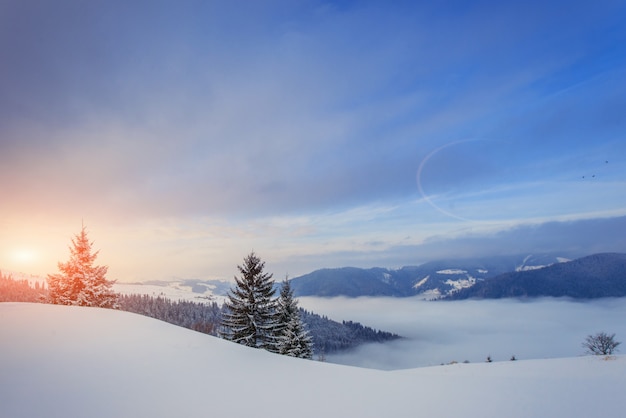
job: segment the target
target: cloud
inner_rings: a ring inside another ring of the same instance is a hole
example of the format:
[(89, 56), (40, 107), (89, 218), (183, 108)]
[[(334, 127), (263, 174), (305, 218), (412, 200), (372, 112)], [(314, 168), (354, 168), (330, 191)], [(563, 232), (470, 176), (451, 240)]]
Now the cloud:
[[(100, 186), (126, 214), (136, 207), (138, 212), (171, 215), (175, 213), (212, 214), (287, 211), (336, 205), (357, 205), (414, 192), (414, 175), (421, 159), (438, 145), (485, 130), (478, 126), (488, 121), (495, 105), (508, 110), (531, 84), (556, 68), (533, 58), (524, 68), (500, 58), (518, 56), (528, 34), (535, 33), (518, 18), (518, 10), (499, 10), (498, 20), (480, 6), (469, 11), (469, 17), (454, 16), (448, 31), (432, 31), (442, 11), (427, 8), (381, 7), (371, 4), (341, 8), (314, 6), (288, 7), (278, 3), (241, 13), (230, 7), (205, 5), (196, 10), (186, 5), (103, 3), (94, 8), (62, 2), (54, 6), (9, 4), (8, 12), (17, 21), (3, 29), (13, 44), (2, 49), (8, 56), (3, 79), (9, 93), (0, 107), (15, 114), (6, 120), (5, 161), (15, 158), (25, 165), (42, 167), (44, 174), (55, 172), (46, 188), (84, 189), (82, 182)], [(488, 180), (486, 166), (457, 159), (440, 163), (441, 170), (431, 173), (429, 182), (460, 187), (469, 179)], [(58, 200), (41, 192), (33, 178), (26, 176), (17, 181), (18, 186), (44, 197), (48, 205), (78, 197), (75, 193)], [(470, 71), (476, 60), (484, 60), (487, 73)], [(555, 10), (543, 9), (538, 22), (547, 23)], [(38, 158), (31, 151), (53, 147)], [(89, 171), (81, 162), (98, 163)], [(76, 171), (82, 172), (81, 181), (72, 180)], [(490, 137), (511, 136), (501, 130)], [(88, 199), (102, 206), (97, 194)], [(221, 22), (232, 18), (233, 26)], [(459, 42), (469, 37), (476, 42)]]
[(622, 298), (580, 302), (565, 299), (501, 300), (446, 302), (429, 302), (408, 298), (332, 298), (328, 299), (304, 297), (299, 299), (302, 307), (336, 320), (353, 320), (372, 327), (401, 334), (405, 339), (383, 344), (367, 344), (351, 352), (327, 355), (329, 361), (358, 366), (385, 369), (399, 369), (435, 365), (457, 361), (484, 362), (489, 355), (495, 361), (508, 361), (514, 354), (519, 360), (578, 356), (585, 352), (581, 345), (586, 336), (603, 330), (616, 334), (616, 339), (622, 342), (626, 335), (626, 327), (621, 319), (626, 312), (626, 299)]
[[(436, 225), (425, 231), (415, 228), (415, 236), (406, 237), (407, 230), (379, 232), (385, 229), (385, 225), (378, 224), (370, 236), (352, 237), (344, 240), (338, 239), (335, 246), (323, 246), (316, 244), (313, 249), (297, 246), (275, 265), (290, 272), (302, 271), (302, 274), (321, 268), (353, 266), (367, 268), (374, 267), (397, 268), (440, 259), (457, 259), (498, 255), (552, 253), (565, 257), (576, 257), (601, 252), (626, 252), (626, 240), (621, 232), (626, 228), (626, 216), (605, 218), (518, 224), (509, 225), (502, 223), (486, 224), (475, 226), (468, 225), (466, 229), (448, 228), (444, 225)], [(377, 236), (380, 240), (378, 245), (369, 245)]]
[[(333, 265), (406, 262), (415, 259), (415, 251), (436, 255), (444, 253), (429, 237), (462, 238), (532, 221), (611, 213), (623, 208), (624, 146), (619, 139), (624, 90), (620, 8), (605, 2), (588, 11), (583, 5), (528, 4), (520, 5), (482, 3), (451, 8), (450, 4), (298, 3), (279, 0), (240, 7), (236, 3), (102, 2), (2, 2), (0, 17), (0, 148), (0, 186), (5, 196), (0, 212), (5, 224), (76, 225), (80, 218), (96, 226), (111, 224), (126, 228), (118, 238), (156, 251), (158, 258), (188, 247), (183, 233), (178, 250), (173, 240), (163, 247), (145, 241), (154, 225), (189, 224), (211, 237), (226, 230), (242, 241), (201, 238), (202, 256), (237, 262), (251, 248), (270, 248), (280, 264), (292, 273)], [(174, 270), (211, 270), (215, 264), (177, 255)], [(593, 184), (572, 183), (596, 169), (594, 161), (612, 160)], [(425, 204), (418, 185), (435, 206), (466, 221), (455, 219)], [(462, 239), (450, 247), (469, 253)], [(424, 164), (419, 185), (415, 182), (420, 163)]]

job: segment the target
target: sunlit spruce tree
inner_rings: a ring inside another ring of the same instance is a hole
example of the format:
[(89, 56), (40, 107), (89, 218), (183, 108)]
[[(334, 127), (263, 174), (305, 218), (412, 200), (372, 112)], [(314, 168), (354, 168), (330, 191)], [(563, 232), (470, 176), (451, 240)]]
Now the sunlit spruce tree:
[(280, 294), (277, 303), (278, 321), (279, 325), (278, 332), (278, 353), (294, 357), (311, 359), (313, 355), (312, 340), (301, 319), (297, 301), (294, 297), (292, 289), (289, 280), (285, 279), (283, 282)]
[(224, 338), (246, 346), (265, 349), (277, 353), (277, 331), (278, 325), (277, 318), (276, 301), (273, 297), (275, 292), (272, 274), (264, 272), (264, 263), (253, 252), (244, 258), (243, 266), (237, 266), (242, 277), (235, 277), (236, 285), (228, 293), (221, 325), (221, 333)]
[(106, 280), (107, 266), (95, 266), (94, 262), (99, 252), (92, 252), (93, 243), (88, 240), (86, 229), (83, 225), (81, 232), (74, 237), (70, 248), (70, 259), (65, 263), (58, 262), (59, 274), (48, 275), (49, 301), (54, 304), (117, 308), (117, 296), (112, 289), (113, 281)]

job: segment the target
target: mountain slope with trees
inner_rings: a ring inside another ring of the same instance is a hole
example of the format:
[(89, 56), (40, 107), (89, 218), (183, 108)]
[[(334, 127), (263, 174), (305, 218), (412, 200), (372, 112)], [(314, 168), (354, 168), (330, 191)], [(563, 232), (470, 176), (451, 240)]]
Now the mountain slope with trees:
[[(119, 309), (125, 311), (139, 314), (218, 337), (218, 330), (222, 320), (223, 308), (216, 303), (202, 303), (187, 301), (173, 301), (164, 297), (134, 294), (135, 295), (120, 295), (119, 302)], [(303, 328), (311, 338), (312, 346), (312, 354), (320, 356), (343, 350), (353, 349), (362, 344), (374, 342), (384, 342), (399, 339), (399, 335), (379, 330), (351, 321), (338, 322), (301, 308), (297, 308), (302, 322)]]
[[(290, 323), (290, 331), (294, 338), (286, 340), (290, 343), (283, 346), (286, 355), (300, 354), (306, 359), (314, 355), (322, 358), (326, 354), (355, 348), (364, 343), (391, 341), (402, 337), (395, 334), (370, 328), (359, 323), (350, 321), (338, 322), (298, 307), (296, 303), (289, 304), (287, 296), (285, 296), (290, 311), (297, 309), (301, 324), (294, 319)], [(163, 295), (133, 294), (117, 294), (117, 309), (145, 316), (214, 336), (218, 336), (224, 308), (215, 302), (207, 301), (173, 300)], [(0, 272), (0, 302), (49, 302), (47, 289), (36, 280), (32, 283), (24, 279), (15, 279), (11, 274)], [(305, 344), (300, 343), (308, 340), (313, 344), (311, 356)]]
[(541, 269), (506, 273), (483, 281), (470, 288), (462, 289), (445, 298), (451, 300), (456, 300), (472, 298), (499, 299), (498, 298), (547, 296), (554, 297), (568, 297), (580, 299), (586, 299), (608, 297), (621, 297), (626, 296), (626, 254), (616, 253), (602, 253), (580, 258), (569, 262), (552, 265)]

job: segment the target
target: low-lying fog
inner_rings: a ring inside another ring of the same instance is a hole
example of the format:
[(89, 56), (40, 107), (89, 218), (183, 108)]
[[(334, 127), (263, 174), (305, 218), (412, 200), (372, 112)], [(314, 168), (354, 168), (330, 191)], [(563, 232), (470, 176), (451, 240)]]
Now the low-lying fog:
[(626, 298), (605, 299), (581, 302), (568, 299), (545, 298), (528, 300), (494, 300), (442, 302), (431, 302), (410, 298), (326, 298), (300, 297), (300, 306), (337, 321), (352, 320), (374, 328), (401, 334), (404, 339), (383, 344), (368, 344), (349, 352), (326, 355), (329, 362), (387, 370), (420, 367), (457, 361), (484, 362), (489, 355), (495, 361), (509, 361), (513, 355), (518, 359), (530, 359), (581, 356), (585, 350), (580, 346), (587, 335), (602, 331), (616, 334), (616, 341), (622, 341), (621, 352), (626, 352)]

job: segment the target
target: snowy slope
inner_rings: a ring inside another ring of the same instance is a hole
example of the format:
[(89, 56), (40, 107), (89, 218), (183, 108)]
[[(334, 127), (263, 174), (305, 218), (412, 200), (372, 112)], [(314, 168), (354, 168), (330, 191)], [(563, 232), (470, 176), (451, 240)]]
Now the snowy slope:
[(626, 399), (623, 395), (626, 379), (626, 357), (603, 358), (591, 357), (494, 363), (460, 364), (389, 372), (356, 368), (284, 357), (236, 345), (219, 339), (130, 313), (99, 309), (36, 304), (0, 303), (0, 415), (4, 417), (216, 417), (386, 417), (557, 417), (620, 416), (626, 408)]

